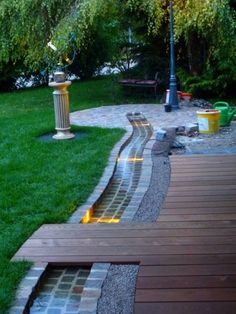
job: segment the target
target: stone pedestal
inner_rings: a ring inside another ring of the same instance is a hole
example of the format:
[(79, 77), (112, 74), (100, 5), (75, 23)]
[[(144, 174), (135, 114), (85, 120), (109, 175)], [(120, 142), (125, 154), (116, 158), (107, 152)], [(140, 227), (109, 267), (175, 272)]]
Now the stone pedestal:
[(71, 81), (67, 81), (59, 83), (53, 82), (49, 83), (49, 86), (54, 88), (55, 89), (53, 93), (54, 104), (55, 116), (55, 122), (56, 126), (55, 129), (57, 130), (57, 134), (54, 135), (53, 138), (58, 140), (62, 140), (74, 138), (75, 136), (74, 134), (70, 132), (69, 110), (69, 100), (67, 88), (71, 85)]

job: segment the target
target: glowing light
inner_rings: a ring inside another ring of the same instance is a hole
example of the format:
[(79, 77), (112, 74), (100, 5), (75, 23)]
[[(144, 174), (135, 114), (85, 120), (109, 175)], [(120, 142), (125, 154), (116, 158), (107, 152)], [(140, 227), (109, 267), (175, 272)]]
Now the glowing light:
[(119, 223), (120, 221), (120, 219), (114, 218), (99, 218), (98, 221), (100, 223)]
[(141, 162), (145, 159), (144, 158), (130, 157), (128, 158), (124, 158), (122, 159), (118, 158), (118, 161), (122, 161), (133, 162)]
[(85, 217), (84, 215), (81, 221), (82, 224), (86, 224), (89, 223), (90, 219), (91, 220), (93, 212), (93, 208), (91, 208), (86, 212)]
[(51, 41), (47, 43), (47, 46), (51, 48), (52, 50), (57, 51), (57, 47), (54, 45), (53, 45)]

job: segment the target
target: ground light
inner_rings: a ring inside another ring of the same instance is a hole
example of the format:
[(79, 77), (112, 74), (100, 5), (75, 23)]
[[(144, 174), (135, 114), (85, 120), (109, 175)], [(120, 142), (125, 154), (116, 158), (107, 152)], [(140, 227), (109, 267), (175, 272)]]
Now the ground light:
[(175, 59), (174, 39), (174, 26), (173, 9), (173, 5), (172, 0), (170, 0), (170, 83), (169, 88), (170, 92), (169, 99), (169, 106), (170, 104), (172, 110), (180, 109), (179, 108), (178, 98), (177, 91), (177, 82), (176, 78)]

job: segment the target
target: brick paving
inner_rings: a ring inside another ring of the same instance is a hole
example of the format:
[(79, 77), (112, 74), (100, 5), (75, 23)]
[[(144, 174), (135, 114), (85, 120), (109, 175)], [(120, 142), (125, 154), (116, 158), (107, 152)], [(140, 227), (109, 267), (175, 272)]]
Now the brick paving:
[(123, 150), (118, 158), (115, 172), (105, 192), (99, 205), (94, 208), (92, 213), (87, 222), (90, 223), (118, 223), (124, 212), (129, 204), (134, 193), (138, 185), (141, 173), (143, 160), (143, 151), (146, 144), (152, 135), (152, 129), (150, 125), (143, 115), (138, 114), (134, 115), (129, 115), (128, 118), (133, 128), (133, 133), (130, 142)]
[(46, 281), (42, 287), (31, 308), (30, 309), (30, 314), (34, 314), (38, 313), (43, 314), (77, 314), (80, 306), (83, 289), (90, 272), (90, 269), (74, 267), (60, 268), (62, 267), (55, 267), (47, 273)]
[(70, 120), (72, 124), (84, 126), (95, 126), (109, 128), (113, 128), (115, 127), (129, 129), (130, 127), (126, 117), (126, 114), (130, 112), (142, 112), (145, 117), (151, 124), (156, 131), (158, 128), (167, 127), (171, 127), (185, 125), (189, 123), (197, 122), (197, 117), (196, 112), (199, 108), (190, 106), (185, 102), (180, 103), (181, 110), (178, 110), (167, 113), (164, 110), (163, 105), (147, 104), (127, 105), (107, 106), (79, 111), (74, 112), (70, 114)]

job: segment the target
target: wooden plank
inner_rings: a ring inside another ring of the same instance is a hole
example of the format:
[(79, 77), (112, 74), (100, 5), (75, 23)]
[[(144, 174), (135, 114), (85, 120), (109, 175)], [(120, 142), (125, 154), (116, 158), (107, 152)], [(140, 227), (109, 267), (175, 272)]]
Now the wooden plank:
[(236, 302), (179, 302), (174, 302), (168, 303), (164, 302), (156, 303), (155, 302), (151, 303), (135, 303), (135, 314), (145, 314), (143, 313), (150, 314), (190, 314), (236, 314)]
[(191, 184), (192, 188), (193, 191), (195, 189), (192, 187), (199, 186), (203, 187), (208, 186), (219, 185), (221, 186), (226, 185), (230, 185), (230, 186), (235, 184), (235, 179), (231, 179), (219, 180), (216, 179), (212, 180), (209, 179), (204, 181), (202, 180), (191, 180), (190, 178), (186, 184), (186, 180), (182, 180), (172, 181), (171, 180), (170, 187), (176, 187), (184, 186), (184, 187)]
[(236, 265), (234, 264), (218, 264), (216, 265), (183, 265), (155, 266), (141, 266), (139, 270), (139, 277), (152, 277), (154, 276), (163, 277), (170, 276), (168, 277), (177, 276), (194, 276), (203, 275), (207, 276), (222, 275), (236, 275)]
[(184, 302), (219, 301), (236, 301), (236, 288), (217, 288), (211, 289), (203, 288), (199, 289), (194, 289), (136, 289), (136, 296), (135, 301), (138, 302)]
[(235, 184), (229, 185), (216, 185), (212, 184), (208, 186), (204, 186), (200, 185), (198, 186), (193, 186), (185, 184), (185, 185), (180, 186), (176, 185), (177, 186), (172, 186), (170, 185), (168, 189), (168, 193), (173, 191), (176, 192), (185, 192), (190, 191), (194, 196), (195, 191), (227, 191), (234, 190), (236, 189), (236, 185)]
[(143, 277), (139, 276), (137, 282), (136, 289), (161, 289), (182, 288), (180, 289), (187, 288), (213, 288), (228, 287), (228, 288), (232, 287), (236, 288), (236, 275), (231, 275), (205, 276), (200, 275), (196, 276), (177, 276), (159, 277), (161, 276)]
[(193, 163), (206, 162), (211, 164), (213, 163), (217, 163), (221, 164), (221, 167), (219, 168), (222, 168), (222, 164), (225, 164), (231, 162), (236, 162), (236, 156), (235, 154), (229, 155), (199, 155), (195, 154), (197, 155), (192, 155), (170, 156), (170, 160), (172, 164), (179, 163), (182, 165), (187, 164)]
[(197, 177), (189, 176), (184, 177), (178, 176), (179, 177), (175, 177), (171, 178), (171, 185), (175, 184), (175, 182), (184, 182), (186, 186), (188, 183), (189, 182), (198, 182), (204, 184), (211, 182), (213, 182), (213, 184), (217, 184), (215, 183), (218, 182), (223, 185), (225, 181), (226, 182), (230, 182), (230, 184), (236, 183), (235, 182), (235, 176), (220, 176), (216, 177), (206, 176)]
[(158, 255), (148, 256), (139, 256), (138, 258), (141, 262), (140, 266), (141, 265), (146, 266), (168, 265), (204, 265), (225, 264), (236, 264), (236, 255), (234, 254), (227, 254), (209, 255), (211, 254), (199, 255), (160, 255), (156, 254)]
[(181, 196), (172, 196), (168, 194), (167, 202), (169, 203), (174, 202), (174, 203), (179, 202), (183, 203), (186, 202), (213, 202), (217, 203), (219, 200), (219, 202), (223, 202), (228, 201), (226, 202), (233, 201), (234, 201), (234, 205), (236, 209), (236, 194), (230, 193), (232, 194), (226, 195), (213, 195), (211, 196), (207, 195), (203, 195)]
[(219, 169), (219, 166), (217, 165), (212, 164), (210, 168), (209, 165), (203, 166), (205, 165), (198, 166), (188, 165), (184, 166), (180, 166), (172, 167), (171, 171), (171, 175), (180, 174), (181, 174), (185, 175), (186, 173), (193, 174), (198, 174), (203, 173), (201, 174), (212, 173), (232, 173), (236, 174), (235, 163), (233, 166), (227, 165), (222, 168)]
[(180, 208), (180, 207), (184, 208), (193, 207), (231, 207), (236, 208), (236, 204), (235, 201), (217, 201), (215, 202), (211, 201), (203, 202), (205, 201), (193, 202), (179, 202), (181, 203), (176, 202), (174, 205), (173, 202), (169, 202), (167, 197), (167, 199), (164, 205), (164, 208), (167, 208), (175, 206), (175, 208)]
[[(204, 228), (192, 228), (192, 222), (188, 228), (170, 228), (164, 229), (160, 227), (155, 229), (146, 229), (136, 230), (138, 229), (130, 230), (116, 230), (112, 231), (112, 237), (117, 238), (124, 238), (147, 237), (152, 238), (168, 237), (175, 236), (173, 237), (186, 236), (203, 236), (226, 235), (236, 235), (236, 228), (224, 228), (223, 225), (221, 229), (217, 224), (217, 228), (210, 228), (212, 229)], [(30, 239), (62, 239), (76, 239), (99, 238), (107, 238), (111, 237), (111, 230), (97, 230), (93, 231), (91, 230), (83, 232), (84, 231), (73, 229), (75, 230), (59, 231), (57, 229), (54, 233), (52, 229), (44, 234), (33, 234)], [(162, 223), (158, 223), (157, 226)]]
[(79, 251), (77, 255), (55, 255), (57, 254), (50, 255), (34, 256), (28, 255), (21, 256), (16, 254), (12, 260), (13, 261), (23, 261), (27, 260), (32, 262), (35, 263), (49, 263), (55, 265), (73, 265), (88, 264), (92, 264), (98, 262), (104, 263), (133, 264), (137, 264), (141, 263), (137, 256), (123, 256), (113, 255), (115, 256), (107, 255), (89, 255), (89, 253), (85, 255), (80, 255)]
[(75, 238), (69, 239), (60, 238), (54, 239), (29, 239), (25, 242), (24, 247), (49, 247), (78, 246), (102, 246), (125, 246), (124, 243), (128, 243), (129, 246), (142, 246), (149, 245), (153, 246), (166, 245), (193, 245), (200, 244), (204, 245), (211, 244), (232, 244), (236, 243), (236, 236), (220, 236), (217, 234), (214, 236), (200, 237), (196, 236), (182, 237), (181, 236), (175, 237), (159, 237), (161, 238), (154, 237), (142, 238), (138, 237), (130, 238), (118, 238), (114, 237), (104, 238), (91, 238), (79, 239), (81, 238), (73, 239)]
[(93, 246), (85, 247), (81, 246), (73, 247), (74, 246), (66, 247), (41, 247), (41, 249), (37, 248), (27, 248), (21, 247), (15, 256), (16, 257), (24, 257), (26, 258), (31, 257), (31, 261), (34, 257), (45, 256), (43, 255), (50, 256), (57, 255), (55, 256), (74, 255), (92, 255), (90, 254), (97, 255), (118, 256), (116, 255), (125, 256), (145, 255), (168, 254), (221, 254), (236, 254), (236, 245), (183, 245), (176, 246), (178, 245), (161, 246), (157, 247), (153, 246), (138, 246), (132, 247), (123, 245), (125, 246), (107, 247), (99, 247)]
[[(198, 265), (205, 265), (228, 264), (236, 264), (236, 254), (228, 254), (226, 255), (223, 254), (219, 255), (159, 255), (145, 256), (137, 255), (132, 257), (128, 256), (93, 256), (95, 255), (77, 256), (49, 256), (39, 257), (40, 261), (43, 259), (48, 262), (58, 265), (64, 264), (68, 265), (77, 264), (90, 264), (93, 262), (105, 262), (109, 261), (113, 263), (137, 264), (144, 265), (142, 266), (149, 265)], [(36, 260), (36, 257), (33, 258)]]
[(216, 214), (231, 213), (236, 213), (236, 208), (232, 207), (228, 207), (224, 208), (220, 207), (210, 208), (197, 208), (199, 207), (193, 208), (178, 208), (172, 207), (170, 208), (166, 208), (161, 210), (161, 215), (178, 214), (178, 215), (187, 214), (192, 214), (190, 215), (199, 214)]
[(167, 196), (168, 198), (173, 197), (178, 197), (193, 196), (220, 196), (225, 197), (226, 200), (228, 196), (232, 195), (236, 195), (236, 188), (234, 189), (217, 189), (219, 190), (213, 189), (208, 190), (210, 189), (195, 190), (194, 193), (191, 191), (183, 189), (181, 190), (177, 190), (169, 189), (168, 192)]
[(187, 164), (176, 163), (171, 163), (171, 170), (174, 171), (184, 172), (185, 171), (189, 171), (193, 170), (193, 172), (204, 170), (211, 172), (212, 171), (220, 171), (225, 169), (226, 171), (229, 169), (235, 169), (235, 162), (227, 162), (225, 165), (224, 169), (222, 169), (222, 165), (220, 165), (216, 163), (212, 163), (209, 165), (208, 163), (204, 162), (200, 164), (186, 163)]
[(186, 180), (188, 176), (191, 176), (191, 178), (203, 178), (205, 177), (210, 178), (233, 177), (235, 178), (236, 176), (236, 170), (220, 171), (214, 170), (216, 171), (208, 171), (207, 169), (204, 171), (203, 171), (199, 169), (199, 171), (193, 171), (189, 169), (191, 171), (184, 171), (186, 170), (175, 172), (177, 171), (172, 170), (171, 173), (171, 180), (174, 179), (186, 178)]
[(230, 159), (236, 159), (236, 154), (225, 155), (219, 154), (205, 155), (207, 154), (195, 154), (193, 155), (171, 155), (170, 157), (171, 161), (173, 159), (177, 159), (181, 161), (181, 160), (188, 159), (195, 159), (214, 158), (218, 159), (220, 158), (225, 160)]
[(223, 219), (232, 220), (236, 220), (236, 214), (229, 214), (225, 213), (223, 214), (199, 214), (190, 215), (192, 214), (186, 215), (187, 214), (179, 215), (160, 215), (158, 219), (158, 221), (182, 221), (220, 221)]

